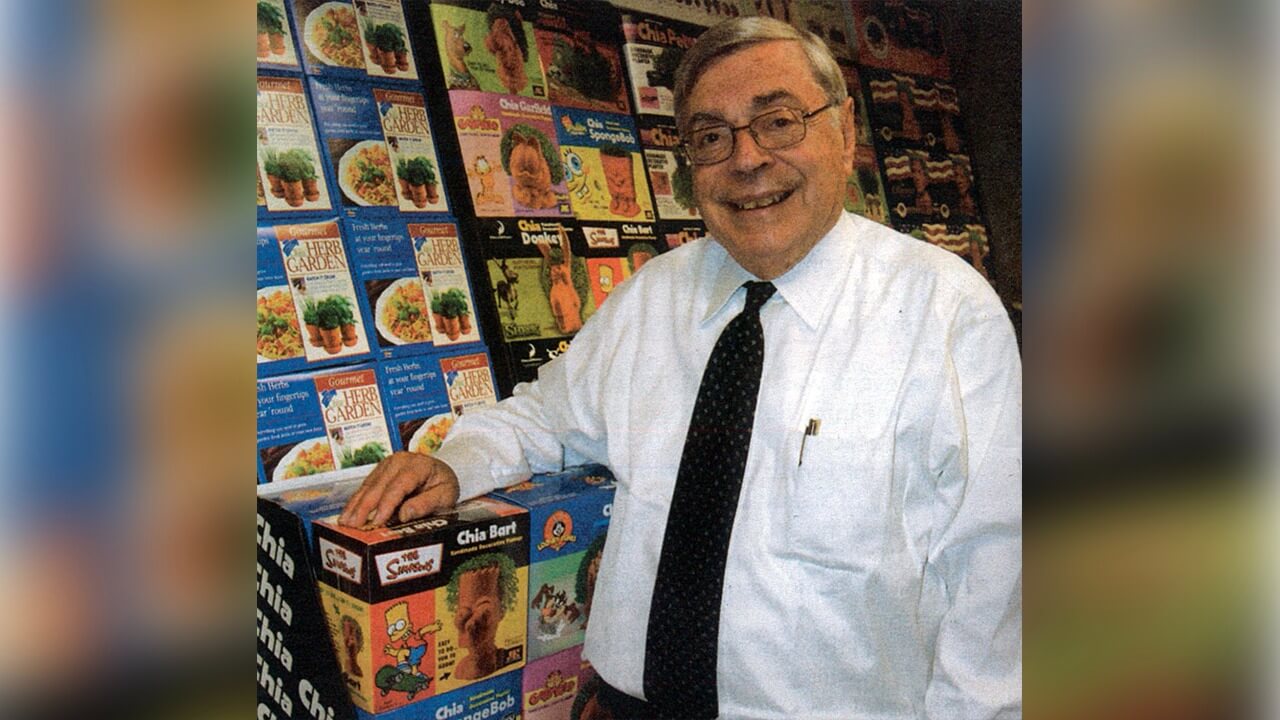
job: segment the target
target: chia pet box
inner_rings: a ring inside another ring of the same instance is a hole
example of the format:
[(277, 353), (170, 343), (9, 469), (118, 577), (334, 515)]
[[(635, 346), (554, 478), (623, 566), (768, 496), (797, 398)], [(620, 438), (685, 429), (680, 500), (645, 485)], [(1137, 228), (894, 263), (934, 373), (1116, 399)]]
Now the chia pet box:
[(401, 525), (367, 530), (338, 526), (335, 516), (317, 520), (313, 526), (320, 598), (338, 654), (338, 660), (354, 705), (369, 713), (384, 713), (523, 667), (526, 659), (526, 610), (528, 582), (529, 516), (525, 509), (489, 496), (459, 504), (452, 510)]
[(356, 717), (365, 720), (418, 720), (431, 717), (437, 720), (520, 720), (523, 716), (520, 702), (522, 671), (517, 670), (471, 684), (457, 690), (404, 706), (398, 709), (375, 715), (360, 709), (356, 709)]
[(580, 644), (584, 639), (598, 567), (612, 508), (616, 483), (608, 468), (590, 464), (554, 474), (535, 475), (527, 481), (498, 491), (494, 495), (528, 508), (530, 515), (528, 618), (529, 660), (535, 660)]

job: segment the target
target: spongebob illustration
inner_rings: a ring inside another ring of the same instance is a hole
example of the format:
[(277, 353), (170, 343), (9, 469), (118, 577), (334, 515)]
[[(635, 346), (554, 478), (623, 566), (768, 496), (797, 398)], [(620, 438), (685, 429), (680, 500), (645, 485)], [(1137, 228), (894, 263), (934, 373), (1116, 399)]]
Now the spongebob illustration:
[(610, 196), (599, 178), (595, 177), (592, 172), (592, 167), (588, 166), (574, 150), (564, 149), (564, 155), (566, 171), (566, 181), (575, 211), (580, 214), (589, 213), (607, 213), (610, 205)]

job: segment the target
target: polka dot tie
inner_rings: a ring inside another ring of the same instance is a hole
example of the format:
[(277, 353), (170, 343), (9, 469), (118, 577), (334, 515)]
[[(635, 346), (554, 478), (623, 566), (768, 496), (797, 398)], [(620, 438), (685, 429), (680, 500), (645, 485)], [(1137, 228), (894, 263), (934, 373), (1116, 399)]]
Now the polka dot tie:
[(748, 282), (745, 309), (722, 330), (705, 368), (694, 407), (669, 512), (652, 599), (647, 632), (644, 678), (645, 697), (665, 716), (684, 718), (714, 718), (717, 714), (716, 666), (718, 629), (726, 557), (748, 453), (764, 355), (764, 339), (758, 311), (777, 289), (771, 282)]

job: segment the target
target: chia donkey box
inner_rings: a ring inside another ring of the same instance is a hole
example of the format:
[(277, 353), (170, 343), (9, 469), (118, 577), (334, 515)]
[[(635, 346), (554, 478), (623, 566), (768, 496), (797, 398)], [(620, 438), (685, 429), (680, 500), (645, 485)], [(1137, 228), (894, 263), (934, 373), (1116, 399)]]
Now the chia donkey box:
[(339, 526), (334, 515), (314, 523), (319, 591), (340, 664), (354, 704), (367, 712), (380, 713), (466, 686), (476, 681), (520, 668), (525, 664), (529, 542), (529, 515), (524, 509), (488, 496), (463, 503), (450, 511), (397, 526), (367, 530)]
[(611, 512), (616, 483), (609, 469), (599, 465), (588, 465), (553, 474), (535, 475), (527, 481), (504, 489), (494, 495), (527, 508), (530, 514), (528, 626), (529, 660), (535, 660), (581, 644), (584, 639), (596, 577)]

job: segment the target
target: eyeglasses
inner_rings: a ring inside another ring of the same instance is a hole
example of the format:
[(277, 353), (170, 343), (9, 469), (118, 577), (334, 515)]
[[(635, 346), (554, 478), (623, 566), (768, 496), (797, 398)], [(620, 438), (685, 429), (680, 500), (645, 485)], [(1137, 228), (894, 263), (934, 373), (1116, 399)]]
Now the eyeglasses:
[(695, 165), (708, 165), (718, 163), (730, 157), (733, 153), (738, 131), (746, 129), (760, 148), (768, 150), (782, 149), (798, 144), (806, 137), (808, 120), (834, 106), (831, 102), (811, 111), (803, 114), (800, 110), (785, 107), (774, 109), (756, 116), (746, 125), (735, 127), (725, 124), (719, 124), (701, 127), (688, 133), (687, 139), (682, 145), (687, 158)]

